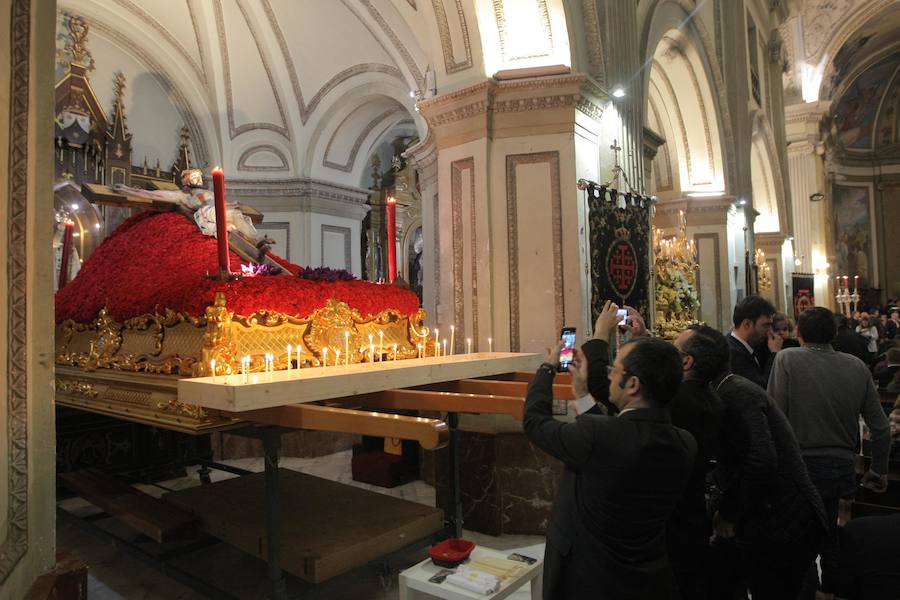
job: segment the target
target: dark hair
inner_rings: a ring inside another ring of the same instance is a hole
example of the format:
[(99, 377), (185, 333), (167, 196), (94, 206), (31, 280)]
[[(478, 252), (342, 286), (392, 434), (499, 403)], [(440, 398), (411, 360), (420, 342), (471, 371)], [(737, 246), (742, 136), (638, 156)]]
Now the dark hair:
[(798, 333), (805, 343), (828, 344), (832, 342), (836, 335), (837, 330), (834, 313), (825, 307), (812, 307), (801, 313), (798, 318)]
[[(703, 365), (703, 371), (713, 374), (709, 377), (710, 381), (717, 376), (730, 370), (730, 348), (724, 335), (719, 331), (707, 325), (695, 324), (687, 328), (695, 333), (689, 338), (688, 343), (695, 338), (702, 337), (711, 341), (714, 346), (714, 355), (707, 354), (700, 358), (692, 353), (685, 351), (689, 354), (694, 357), (695, 364), (694, 368), (697, 370), (699, 361), (709, 361), (707, 365)], [(701, 378), (705, 379), (705, 375)]]
[(737, 328), (746, 318), (753, 322), (763, 316), (771, 316), (775, 314), (776, 310), (774, 306), (767, 300), (757, 295), (751, 295), (744, 298), (735, 305), (733, 315), (733, 325)]
[(625, 345), (632, 347), (622, 361), (623, 368), (627, 373), (637, 377), (641, 383), (643, 399), (654, 405), (661, 407), (667, 405), (677, 392), (682, 379), (682, 366), (678, 352), (672, 344), (656, 338), (638, 338)]
[(683, 344), (682, 351), (693, 358), (692, 377), (705, 383), (709, 383), (719, 374), (728, 369), (729, 354), (723, 352), (715, 340), (694, 330)]
[(850, 320), (844, 315), (836, 315), (835, 318), (836, 325), (838, 329), (846, 329), (850, 327)]

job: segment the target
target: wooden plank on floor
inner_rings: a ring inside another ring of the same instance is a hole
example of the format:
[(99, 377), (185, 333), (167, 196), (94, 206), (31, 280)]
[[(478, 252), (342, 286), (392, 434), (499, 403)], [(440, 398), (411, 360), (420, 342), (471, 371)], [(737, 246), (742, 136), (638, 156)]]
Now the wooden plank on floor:
[(196, 534), (196, 520), (192, 514), (134, 488), (95, 469), (85, 469), (57, 475), (69, 489), (107, 513), (137, 530), (158, 543), (162, 543), (189, 538)]
[[(282, 528), (281, 563), (284, 570), (310, 582), (319, 583), (440, 531), (443, 526), (443, 513), (439, 509), (285, 469), (279, 469), (282, 505)], [(172, 492), (166, 500), (197, 515), (205, 531), (253, 556), (266, 559), (264, 472), (198, 487)]]

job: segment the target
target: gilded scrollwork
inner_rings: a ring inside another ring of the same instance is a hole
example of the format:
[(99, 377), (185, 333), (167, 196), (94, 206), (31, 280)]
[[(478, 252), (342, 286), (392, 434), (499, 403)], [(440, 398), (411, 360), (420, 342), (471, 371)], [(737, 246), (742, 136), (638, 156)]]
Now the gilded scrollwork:
[(198, 420), (204, 420), (209, 418), (206, 412), (202, 407), (194, 405), (186, 404), (179, 402), (174, 397), (165, 402), (161, 402), (157, 403), (157, 408), (163, 411), (186, 416)]
[(57, 378), (55, 382), (56, 391), (62, 393), (83, 396), (89, 398), (96, 398), (99, 394), (93, 383), (81, 380)]

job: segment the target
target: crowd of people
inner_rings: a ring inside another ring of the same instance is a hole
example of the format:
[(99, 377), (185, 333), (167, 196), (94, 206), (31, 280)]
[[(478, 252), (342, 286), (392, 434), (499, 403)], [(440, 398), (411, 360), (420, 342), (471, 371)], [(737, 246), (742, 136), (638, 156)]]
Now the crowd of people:
[[(746, 598), (749, 591), (753, 600), (833, 598), (864, 599), (900, 598), (900, 559), (894, 549), (900, 542), (900, 516), (856, 518), (843, 528), (838, 526), (840, 500), (853, 498), (860, 484), (874, 492), (886, 491), (893, 439), (900, 439), (900, 409), (886, 416), (876, 386), (894, 381), (898, 367), (897, 347), (887, 344), (880, 364), (878, 351), (863, 358), (839, 346), (857, 332), (826, 308), (814, 307), (800, 314), (796, 327), (764, 298), (750, 295), (734, 307), (732, 330), (725, 334), (707, 325), (692, 325), (671, 343), (651, 336), (639, 314), (630, 308), (623, 322), (614, 303), (608, 301), (596, 320), (593, 337), (576, 350), (570, 370), (578, 418), (567, 421), (554, 418), (551, 403), (560, 347), (551, 350), (529, 386), (523, 427), (533, 443), (565, 464), (565, 470), (547, 531), (543, 584), (544, 600), (592, 598), (701, 600)], [(857, 481), (855, 458), (860, 450), (860, 422), (867, 427), (871, 465)], [(886, 341), (898, 340), (896, 310), (882, 331)], [(866, 561), (859, 560), (862, 542), (887, 550)], [(863, 330), (878, 317), (874, 311), (858, 324)]]

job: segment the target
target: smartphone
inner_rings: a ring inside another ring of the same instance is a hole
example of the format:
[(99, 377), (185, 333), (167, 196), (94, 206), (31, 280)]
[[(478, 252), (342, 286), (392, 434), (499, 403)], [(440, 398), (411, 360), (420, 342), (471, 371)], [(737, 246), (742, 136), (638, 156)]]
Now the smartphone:
[(561, 331), (561, 339), (563, 342), (563, 346), (560, 351), (558, 372), (566, 372), (574, 357), (574, 349), (576, 341), (576, 327), (564, 327)]
[(616, 313), (617, 318), (620, 318), (620, 320), (617, 325), (622, 328), (626, 327), (628, 319), (628, 313), (627, 309), (618, 309)]

